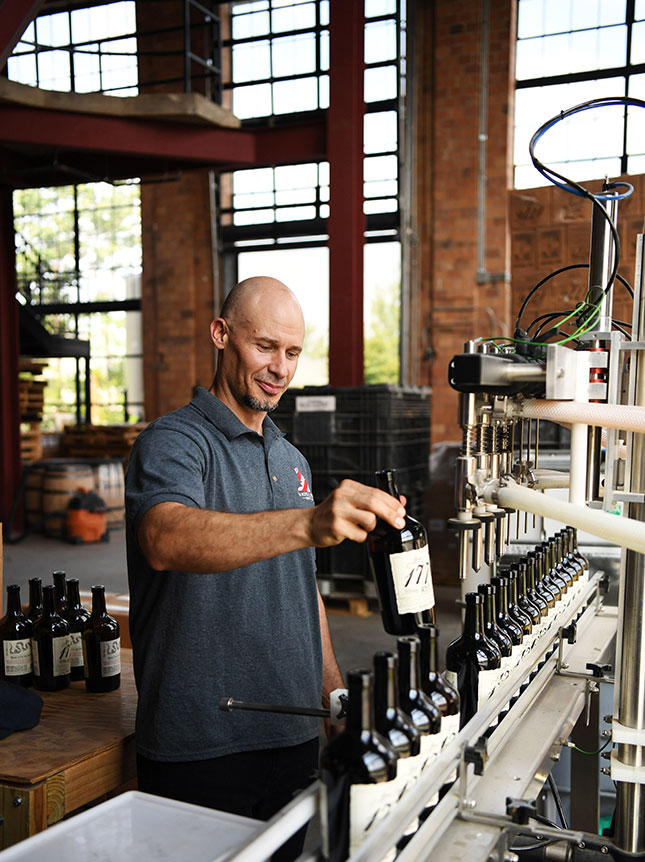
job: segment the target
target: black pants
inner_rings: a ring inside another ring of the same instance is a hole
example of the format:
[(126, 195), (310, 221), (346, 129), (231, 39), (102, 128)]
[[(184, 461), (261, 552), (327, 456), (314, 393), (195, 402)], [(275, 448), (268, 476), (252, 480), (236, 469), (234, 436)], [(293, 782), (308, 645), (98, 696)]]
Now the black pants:
[[(156, 795), (263, 820), (267, 820), (314, 780), (317, 767), (319, 740), (317, 739), (292, 747), (243, 752), (207, 760), (184, 762), (160, 762), (137, 755), (138, 790)], [(273, 862), (290, 862), (301, 854), (304, 845), (306, 826), (300, 830), (273, 855)]]

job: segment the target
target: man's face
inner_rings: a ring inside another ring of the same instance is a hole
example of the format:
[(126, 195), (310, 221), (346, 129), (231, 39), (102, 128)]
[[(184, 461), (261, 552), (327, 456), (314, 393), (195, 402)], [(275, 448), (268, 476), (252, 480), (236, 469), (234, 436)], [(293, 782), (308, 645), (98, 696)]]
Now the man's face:
[(300, 308), (287, 294), (272, 294), (262, 302), (249, 306), (231, 322), (225, 320), (220, 326), (226, 336), (224, 349), (220, 353), (218, 376), (221, 384), (219, 395), (246, 424), (255, 425), (258, 417), (251, 416), (253, 412), (268, 413), (277, 407), (280, 398), (291, 382), (296, 370), (304, 339), (304, 324)]

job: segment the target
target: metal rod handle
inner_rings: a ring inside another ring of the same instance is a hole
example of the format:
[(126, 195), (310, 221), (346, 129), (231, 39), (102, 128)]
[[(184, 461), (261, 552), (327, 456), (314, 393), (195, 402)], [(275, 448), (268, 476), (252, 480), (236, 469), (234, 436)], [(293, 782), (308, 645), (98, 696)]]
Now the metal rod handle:
[(320, 708), (313, 708), (270, 704), (239, 701), (229, 697), (222, 697), (219, 702), (219, 708), (223, 711), (231, 711), (235, 709), (252, 711), (269, 712), (285, 714), (298, 715), (313, 716), (321, 718), (330, 718), (330, 711)]

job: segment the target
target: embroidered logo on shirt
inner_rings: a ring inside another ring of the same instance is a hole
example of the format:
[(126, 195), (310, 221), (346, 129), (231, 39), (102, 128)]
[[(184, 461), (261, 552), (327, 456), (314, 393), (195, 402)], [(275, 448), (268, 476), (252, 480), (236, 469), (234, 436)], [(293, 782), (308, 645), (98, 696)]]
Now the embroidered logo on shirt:
[(313, 500), (313, 496), (309, 488), (307, 480), (296, 466), (294, 470), (296, 473), (299, 485), (297, 491), (300, 496), (307, 499)]

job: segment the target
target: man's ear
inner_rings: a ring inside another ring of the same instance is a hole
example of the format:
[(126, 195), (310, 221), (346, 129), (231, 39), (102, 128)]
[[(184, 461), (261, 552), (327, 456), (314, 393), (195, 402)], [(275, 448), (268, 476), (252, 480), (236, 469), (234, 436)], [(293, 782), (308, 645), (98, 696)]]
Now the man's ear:
[(212, 321), (210, 325), (210, 331), (212, 342), (217, 349), (223, 349), (227, 343), (228, 337), (228, 327), (225, 320), (222, 318), (217, 318)]

